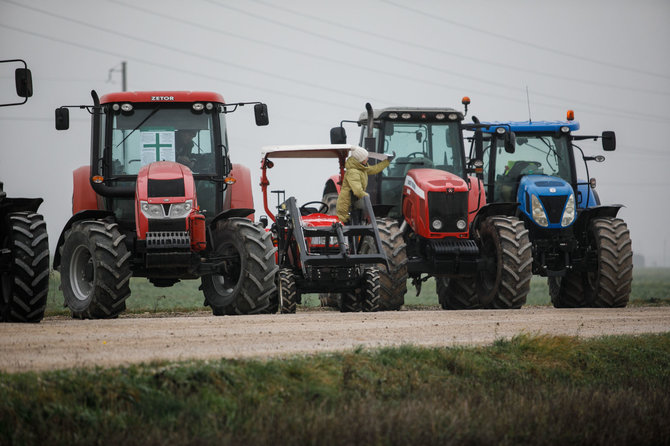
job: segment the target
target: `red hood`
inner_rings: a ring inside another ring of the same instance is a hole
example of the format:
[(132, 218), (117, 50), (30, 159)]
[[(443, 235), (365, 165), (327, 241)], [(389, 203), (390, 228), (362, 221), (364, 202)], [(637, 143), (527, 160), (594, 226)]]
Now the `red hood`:
[(444, 191), (449, 188), (453, 188), (455, 192), (462, 192), (468, 190), (468, 186), (465, 180), (455, 174), (441, 170), (435, 169), (424, 168), (420, 169), (410, 169), (406, 177), (405, 186), (422, 195), (414, 189), (417, 188), (424, 192), (433, 191)]
[[(143, 166), (140, 170), (138, 174), (136, 186), (136, 195), (138, 200), (144, 200), (153, 203), (180, 202), (189, 199), (195, 200), (195, 192), (193, 176), (191, 170), (187, 167), (179, 163), (166, 161), (159, 161)], [(149, 180), (165, 181), (168, 180), (183, 180), (183, 195), (165, 195), (149, 197), (148, 190), (148, 184)], [(194, 200), (194, 206), (196, 205)]]

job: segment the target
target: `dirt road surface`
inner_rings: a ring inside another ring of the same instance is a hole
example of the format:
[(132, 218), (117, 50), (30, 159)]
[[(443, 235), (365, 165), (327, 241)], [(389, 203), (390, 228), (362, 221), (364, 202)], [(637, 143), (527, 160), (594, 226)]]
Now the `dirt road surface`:
[(523, 333), (590, 337), (604, 335), (655, 333), (670, 331), (670, 307), (636, 307), (620, 309), (558, 309), (546, 307), (530, 307), (519, 310), (501, 311), (480, 310), (470, 311), (408, 311), (373, 313), (340, 313), (333, 311), (306, 311), (291, 315), (272, 315), (216, 317), (203, 313), (172, 317), (139, 317), (123, 316), (114, 320), (72, 320), (68, 318), (47, 318), (39, 324), (0, 324), (0, 370), (9, 372), (102, 366), (107, 367), (160, 360), (176, 361), (198, 359), (239, 358), (263, 358), (340, 351), (359, 347), (372, 348), (407, 344), (427, 346), (481, 345)]

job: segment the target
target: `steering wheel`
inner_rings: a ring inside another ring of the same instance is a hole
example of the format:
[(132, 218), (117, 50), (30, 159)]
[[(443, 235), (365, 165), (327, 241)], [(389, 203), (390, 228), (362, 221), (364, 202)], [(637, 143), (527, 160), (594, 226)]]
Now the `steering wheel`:
[(523, 171), (528, 168), (537, 169), (541, 166), (541, 163), (534, 161), (517, 161), (506, 175), (511, 178), (515, 179), (522, 174)]
[(317, 213), (321, 213), (326, 214), (329, 208), (328, 204), (320, 201), (311, 201), (304, 204), (300, 207), (300, 211), (301, 215), (307, 215), (313, 213), (314, 208), (309, 208), (308, 205), (319, 205), (319, 207), (315, 209)]
[(425, 157), (425, 154), (422, 152), (413, 152), (406, 156), (406, 158), (419, 157)]

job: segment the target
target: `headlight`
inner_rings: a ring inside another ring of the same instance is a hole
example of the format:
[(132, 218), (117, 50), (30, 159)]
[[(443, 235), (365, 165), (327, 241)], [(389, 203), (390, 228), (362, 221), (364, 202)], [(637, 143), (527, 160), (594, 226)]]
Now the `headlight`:
[(163, 208), (161, 204), (150, 204), (144, 201), (140, 201), (140, 205), (142, 213), (149, 219), (164, 218), (165, 216)]
[(190, 212), (192, 208), (192, 200), (187, 200), (182, 203), (175, 203), (171, 204), (169, 213), (168, 217), (173, 218), (182, 218), (187, 217)]
[(465, 220), (461, 219), (459, 219), (456, 223), (457, 228), (462, 231), (466, 229), (467, 225), (467, 223)]
[(434, 230), (437, 231), (441, 230), (443, 226), (443, 222), (439, 219), (434, 219), (431, 225)]
[(532, 213), (533, 220), (539, 225), (543, 227), (548, 227), (548, 220), (545, 212), (539, 200), (536, 195), (532, 195), (531, 201)]
[(565, 227), (571, 224), (575, 219), (575, 201), (574, 194), (571, 194), (568, 199), (566, 205), (562, 218), (561, 225)]

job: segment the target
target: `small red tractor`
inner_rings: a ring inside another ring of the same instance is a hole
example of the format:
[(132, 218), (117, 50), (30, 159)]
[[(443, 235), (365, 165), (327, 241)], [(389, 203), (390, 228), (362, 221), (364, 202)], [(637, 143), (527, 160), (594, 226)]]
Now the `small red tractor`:
[[(481, 162), (476, 164), (466, 161), (463, 137), (463, 113), (451, 108), (396, 107), (373, 111), (369, 103), (357, 122), (362, 129), (360, 142), (371, 153), (397, 154), (389, 166), (381, 174), (370, 177), (367, 190), (372, 200), (375, 215), (384, 218), (378, 222), (380, 237), (391, 268), (380, 271), (382, 310), (397, 310), (403, 305), (408, 276), (419, 292), (424, 281), (435, 276), (439, 302), (444, 309), (504, 308), (521, 308), (530, 289), (532, 255), (528, 232), (521, 221), (514, 216), (515, 209), (497, 204), (487, 204), (482, 182), (472, 174), (481, 169)], [(339, 191), (340, 176), (334, 175), (325, 184), (322, 201), (332, 202)], [(331, 143), (346, 143), (346, 133), (343, 126), (331, 128)], [(512, 142), (504, 131), (495, 135), (508, 145)], [(463, 99), (467, 113), (468, 98)]]
[[(387, 260), (383, 249), (369, 198), (365, 196), (363, 210), (353, 212), (351, 224), (343, 225), (335, 215), (327, 215), (328, 203), (317, 201), (308, 202), (298, 207), (295, 196), (290, 197), (278, 205), (276, 216), (268, 207), (268, 187), (270, 183), (266, 171), (274, 166), (273, 160), (284, 158), (334, 158), (339, 160), (340, 174), (343, 175), (346, 159), (353, 145), (314, 145), (310, 146), (276, 146), (264, 148), (261, 163), (262, 174), (261, 179), (265, 211), (273, 222), (270, 231), (277, 246), (277, 262), (279, 269), (277, 280), (278, 291), (272, 303), (272, 310), (278, 308), (281, 313), (295, 313), (297, 304), (301, 302), (301, 295), (305, 293), (341, 293), (340, 310), (344, 312), (359, 311), (377, 311), (379, 307), (380, 289), (378, 264), (386, 265)], [(284, 191), (272, 191), (280, 196)]]
[[(92, 91), (93, 106), (71, 106), (86, 108), (92, 116), (91, 163), (74, 171), (73, 214), (60, 234), (53, 266), (60, 271), (65, 304), (76, 318), (112, 318), (122, 312), (130, 292), (129, 282), (132, 276), (145, 277), (157, 287), (168, 287), (183, 279), (200, 279), (205, 301), (215, 315), (260, 313), (267, 310), (270, 296), (275, 290), (274, 248), (270, 236), (250, 216), (254, 213), (249, 169), (230, 162), (225, 115), (246, 104), (255, 104), (256, 125), (268, 125), (267, 106), (261, 103), (226, 103), (219, 93), (172, 91), (126, 92), (108, 94), (100, 98)], [(56, 109), (56, 129), (63, 130), (69, 128), (69, 109), (65, 106)]]
[[(43, 217), (37, 211), (42, 202), (42, 198), (9, 198), (4, 190), (2, 181), (0, 184), (0, 281), (1, 287), (0, 322), (40, 322), (43, 318), (48, 296), (49, 276), (49, 248), (46, 224)], [(0, 64), (22, 64), (24, 68), (15, 68), (16, 94), (24, 101), (0, 104), (0, 107), (25, 104), (33, 92), (32, 76), (25, 61), (20, 59), (0, 61)]]

